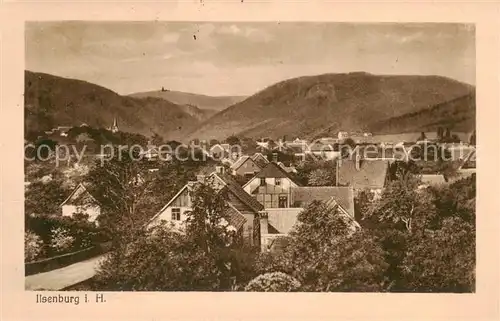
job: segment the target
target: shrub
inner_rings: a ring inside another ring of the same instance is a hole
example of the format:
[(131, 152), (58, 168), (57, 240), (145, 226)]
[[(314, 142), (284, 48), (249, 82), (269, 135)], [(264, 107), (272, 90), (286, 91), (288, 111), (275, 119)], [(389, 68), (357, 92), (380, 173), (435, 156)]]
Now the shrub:
[(84, 219), (78, 219), (77, 215), (73, 218), (69, 217), (51, 216), (43, 216), (27, 216), (25, 222), (25, 229), (32, 231), (40, 237), (43, 243), (47, 245), (47, 253), (44, 253), (49, 257), (55, 255), (61, 252), (55, 250), (51, 247), (53, 235), (53, 230), (62, 229), (68, 232), (68, 234), (74, 238), (73, 249), (78, 250), (87, 248), (95, 244), (102, 243), (110, 240), (109, 232), (97, 227), (95, 223), (89, 222)]
[(244, 291), (274, 292), (293, 292), (298, 290), (301, 285), (299, 281), (291, 276), (287, 274), (280, 272), (273, 272), (260, 275), (255, 278), (249, 282)]
[(74, 237), (70, 235), (70, 231), (66, 229), (59, 227), (51, 230), (51, 237), (50, 246), (54, 252), (61, 253), (70, 251), (74, 245), (75, 239)]
[(32, 261), (38, 257), (42, 253), (43, 249), (43, 243), (40, 237), (31, 231), (27, 231), (26, 230), (24, 239), (25, 241), (25, 261), (28, 262)]

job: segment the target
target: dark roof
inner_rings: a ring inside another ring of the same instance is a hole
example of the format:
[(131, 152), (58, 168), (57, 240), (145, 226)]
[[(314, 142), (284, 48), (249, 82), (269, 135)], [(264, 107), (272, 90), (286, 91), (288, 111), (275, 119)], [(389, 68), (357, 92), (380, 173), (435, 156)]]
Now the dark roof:
[(329, 187), (301, 187), (291, 188), (291, 197), (292, 203), (294, 207), (304, 207), (309, 203), (315, 200), (320, 201), (327, 201), (332, 198), (336, 200), (341, 207), (350, 215), (354, 218), (354, 195), (352, 187)]
[(251, 190), (251, 194), (272, 194), (276, 195), (283, 194), (288, 194), (288, 189), (278, 185), (278, 186), (270, 184), (266, 184), (265, 186), (260, 186), (262, 185), (257, 186), (252, 192)]
[[(361, 227), (354, 217), (354, 214), (348, 213), (350, 215), (345, 215), (345, 213), (340, 212), (341, 217), (342, 217), (349, 226), (354, 229), (359, 228)], [(338, 201), (333, 197), (331, 198), (325, 202), (325, 205), (331, 209), (336, 209), (338, 205), (339, 206), (342, 207)]]
[[(76, 186), (68, 197), (62, 202), (60, 206), (68, 204), (73, 205), (86, 205), (94, 203), (101, 204), (94, 195), (97, 194), (93, 190), (91, 185), (87, 183), (81, 183)], [(81, 190), (79, 194), (76, 193)]]
[(246, 205), (256, 212), (263, 210), (263, 205), (250, 195), (246, 192), (243, 189), (229, 174), (223, 174), (215, 173), (215, 175), (221, 179), (226, 185), (227, 189), (231, 192)]
[[(242, 156), (232, 165), (231, 164), (231, 169), (236, 170), (240, 168), (247, 160), (249, 160), (255, 163), (253, 159), (249, 156), (246, 155)], [(257, 165), (258, 167), (258, 164)]]
[(385, 185), (389, 162), (385, 160), (361, 160), (359, 171), (356, 167), (356, 160), (342, 160), (339, 165), (338, 174), (338, 184), (342, 186), (350, 186), (355, 189), (374, 188), (383, 188)]
[(251, 157), (254, 162), (261, 168), (265, 167), (269, 162), (267, 158), (261, 153), (256, 153)]
[(246, 221), (246, 218), (233, 206), (229, 204), (229, 205), (224, 212), (224, 217), (228, 222), (230, 225), (236, 228), (236, 230), (240, 230), (243, 226)]
[(285, 170), (275, 163), (271, 162), (265, 166), (255, 177), (262, 178), (287, 178), (293, 181), (293, 180), (288, 174)]

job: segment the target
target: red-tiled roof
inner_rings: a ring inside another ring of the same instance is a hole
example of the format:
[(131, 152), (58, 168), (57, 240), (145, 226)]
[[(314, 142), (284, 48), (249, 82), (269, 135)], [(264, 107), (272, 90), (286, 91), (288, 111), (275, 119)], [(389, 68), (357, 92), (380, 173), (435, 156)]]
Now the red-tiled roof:
[(305, 207), (309, 203), (315, 200), (320, 201), (327, 201), (333, 198), (348, 214), (354, 217), (354, 195), (352, 187), (331, 187), (297, 187), (291, 189), (291, 196), (292, 206), (297, 207)]
[(338, 184), (342, 186), (350, 186), (355, 189), (374, 188), (376, 189), (383, 188), (385, 184), (389, 165), (388, 161), (384, 160), (361, 160), (359, 171), (356, 167), (356, 160), (342, 160), (339, 165), (338, 172)]

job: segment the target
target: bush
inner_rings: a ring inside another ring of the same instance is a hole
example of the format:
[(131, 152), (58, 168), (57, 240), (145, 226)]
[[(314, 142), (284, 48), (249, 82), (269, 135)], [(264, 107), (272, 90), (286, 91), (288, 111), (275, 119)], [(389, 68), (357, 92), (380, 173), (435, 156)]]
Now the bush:
[(293, 292), (298, 290), (301, 285), (299, 281), (291, 276), (281, 272), (273, 272), (260, 275), (255, 278), (249, 282), (244, 291), (274, 292)]
[[(45, 257), (51, 257), (55, 255), (61, 254), (60, 250), (55, 250), (58, 248), (53, 241), (53, 232), (59, 229), (65, 230), (69, 236), (73, 237), (74, 240), (71, 247), (68, 251), (75, 251), (91, 247), (92, 245), (102, 243), (110, 240), (110, 236), (108, 232), (96, 226), (95, 223), (89, 222), (83, 219), (78, 219), (69, 217), (51, 216), (41, 216), (27, 216), (25, 222), (25, 230), (29, 230), (39, 236), (44, 245), (46, 245)], [(57, 242), (58, 243), (62, 242), (60, 238)]]
[(51, 235), (50, 248), (56, 253), (64, 253), (71, 252), (75, 241), (74, 237), (70, 235), (70, 231), (66, 229), (60, 227), (51, 230)]
[(25, 244), (25, 261), (28, 262), (32, 261), (38, 257), (39, 256), (40, 256), (43, 251), (43, 242), (40, 237), (31, 231), (27, 231), (24, 238)]

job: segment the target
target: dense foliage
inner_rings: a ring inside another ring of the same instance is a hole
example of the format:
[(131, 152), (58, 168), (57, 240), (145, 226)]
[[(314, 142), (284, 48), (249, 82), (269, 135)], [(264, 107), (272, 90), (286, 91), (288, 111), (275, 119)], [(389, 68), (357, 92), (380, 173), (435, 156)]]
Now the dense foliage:
[(188, 214), (186, 228), (180, 231), (167, 225), (156, 226), (147, 231), (140, 232), (133, 241), (127, 244), (122, 243), (115, 247), (101, 267), (96, 279), (99, 288), (107, 290), (187, 291), (221, 291), (234, 290), (246, 283), (254, 276), (253, 271), (247, 264), (252, 261), (253, 249), (246, 249), (240, 245), (236, 231), (224, 220), (224, 212), (226, 205), (224, 192), (219, 193), (208, 184), (201, 184), (193, 193), (193, 204), (192, 209)]
[(301, 286), (300, 282), (291, 276), (281, 272), (273, 272), (260, 275), (255, 278), (251, 280), (245, 288), (245, 291), (250, 292), (293, 292), (298, 290)]

